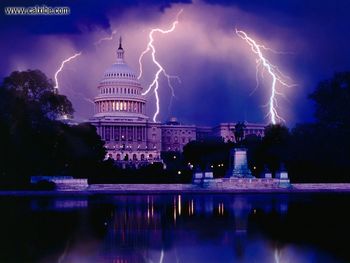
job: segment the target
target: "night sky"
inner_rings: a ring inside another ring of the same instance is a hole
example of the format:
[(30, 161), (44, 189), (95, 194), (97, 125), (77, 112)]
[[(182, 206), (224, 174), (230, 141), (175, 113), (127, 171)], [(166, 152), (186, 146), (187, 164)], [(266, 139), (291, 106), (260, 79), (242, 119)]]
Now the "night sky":
[[(87, 0), (63, 1), (2, 0), (0, 4), (1, 8), (0, 23), (1, 41), (0, 46), (0, 78), (5, 77), (15, 70), (40, 69), (52, 79), (62, 60), (82, 50), (82, 55), (67, 66), (60, 76), (60, 93), (67, 95), (72, 102), (76, 112), (74, 117), (78, 120), (86, 120), (93, 115), (93, 106), (90, 101), (97, 93), (97, 85), (104, 72), (114, 61), (119, 35), (123, 36), (123, 43), (127, 63), (138, 73), (138, 57), (147, 45), (149, 30), (154, 27), (169, 28), (179, 10), (184, 9), (174, 33), (155, 36), (158, 59), (170, 74), (178, 75), (182, 80), (181, 84), (174, 82), (176, 97), (169, 108), (171, 92), (164, 77), (160, 81), (161, 108), (160, 121), (164, 121), (171, 116), (176, 116), (181, 122), (205, 125), (213, 125), (221, 122), (245, 120), (249, 122), (268, 123), (267, 104), (270, 91), (270, 80), (268, 75), (264, 73), (259, 89), (252, 93), (256, 85), (255, 77), (256, 57), (245, 42), (234, 33), (235, 28), (243, 30), (260, 43), (279, 51), (286, 51), (282, 54), (266, 53), (269, 60), (280, 68), (283, 73), (289, 76), (296, 86), (284, 89), (285, 98), (279, 98), (279, 113), (285, 118), (287, 126), (292, 127), (295, 123), (313, 120), (313, 104), (307, 97), (320, 81), (331, 77), (335, 72), (350, 71), (350, 1), (325, 0), (306, 1), (302, 0), (286, 1), (277, 0), (208, 1), (118, 1)], [(50, 6), (70, 6), (71, 14), (67, 16), (4, 16), (4, 6), (31, 6), (43, 4)], [(145, 89), (150, 82), (155, 69), (148, 56), (145, 60), (146, 72), (141, 82)], [(153, 92), (146, 96), (148, 101), (147, 110), (151, 117), (155, 109)], [(109, 36), (115, 30), (113, 41), (104, 41), (95, 46), (98, 40)]]

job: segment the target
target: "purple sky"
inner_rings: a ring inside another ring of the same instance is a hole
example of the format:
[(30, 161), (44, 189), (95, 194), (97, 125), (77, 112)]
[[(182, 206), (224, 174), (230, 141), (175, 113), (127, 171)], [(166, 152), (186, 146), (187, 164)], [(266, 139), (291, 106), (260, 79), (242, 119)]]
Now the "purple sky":
[[(183, 9), (178, 25), (173, 33), (165, 35), (154, 35), (158, 58), (169, 74), (178, 75), (182, 81), (180, 85), (174, 82), (176, 97), (169, 109), (170, 91), (164, 78), (160, 81), (161, 111), (158, 120), (164, 121), (171, 116), (176, 116), (181, 122), (210, 125), (221, 122), (246, 120), (252, 122), (269, 123), (269, 118), (265, 117), (268, 110), (266, 106), (270, 92), (270, 77), (265, 73), (258, 90), (251, 94), (255, 87), (255, 75), (256, 57), (245, 42), (234, 34), (235, 27), (246, 32), (260, 43), (279, 51), (288, 51), (286, 54), (265, 53), (273, 64), (278, 65), (283, 73), (289, 76), (297, 86), (283, 89), (286, 99), (279, 98), (280, 113), (286, 120), (288, 126), (292, 127), (295, 123), (312, 120), (313, 104), (307, 99), (307, 95), (312, 92), (319, 81), (329, 78), (336, 72), (350, 70), (350, 19), (348, 15), (350, 5), (348, 1), (264, 1), (236, 1), (232, 3), (208, 1), (195, 1), (191, 3), (173, 3), (165, 1), (82, 1), (1, 1), (0, 30), (2, 37), (0, 47), (0, 79), (14, 70), (40, 69), (52, 79), (62, 60), (81, 50), (82, 55), (66, 66), (64, 71), (59, 75), (61, 93), (67, 95), (72, 102), (76, 111), (75, 116), (78, 120), (87, 120), (93, 113), (93, 106), (90, 101), (97, 93), (97, 85), (104, 72), (115, 60), (118, 36), (122, 35), (127, 63), (138, 73), (138, 57), (146, 46), (150, 29), (156, 27), (168, 29), (179, 10)], [(50, 6), (70, 6), (71, 16), (4, 16), (3, 6), (21, 6), (40, 5), (44, 3)], [(144, 88), (149, 84), (155, 69), (148, 55), (145, 59), (145, 74), (141, 81)], [(148, 101), (147, 110), (151, 118), (155, 109), (153, 92), (146, 96)], [(98, 45), (94, 45), (99, 39), (110, 36), (113, 30), (117, 31), (112, 41), (103, 41)]]

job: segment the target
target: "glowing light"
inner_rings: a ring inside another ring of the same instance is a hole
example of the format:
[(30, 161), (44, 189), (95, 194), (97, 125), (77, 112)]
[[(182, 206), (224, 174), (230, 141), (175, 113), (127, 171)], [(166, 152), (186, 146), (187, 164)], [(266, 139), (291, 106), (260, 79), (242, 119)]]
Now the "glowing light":
[(180, 84), (180, 78), (177, 76), (170, 75), (166, 72), (164, 68), (159, 62), (156, 58), (156, 49), (154, 45), (153, 46), (154, 38), (153, 33), (158, 33), (167, 34), (174, 31), (177, 24), (179, 23), (178, 18), (183, 10), (181, 9), (177, 15), (175, 20), (172, 24), (170, 28), (166, 30), (158, 28), (152, 29), (149, 34), (149, 41), (145, 50), (141, 54), (139, 58), (139, 62), (140, 72), (138, 78), (139, 80), (142, 76), (143, 72), (142, 60), (144, 56), (149, 52), (151, 52), (152, 61), (156, 65), (158, 69), (154, 76), (153, 80), (146, 91), (141, 94), (146, 96), (152, 89), (154, 86), (154, 92), (156, 100), (156, 111), (153, 116), (153, 122), (156, 122), (160, 109), (159, 102), (159, 96), (158, 92), (159, 86), (159, 77), (161, 73), (166, 77), (167, 81), (172, 93), (171, 99), (175, 97), (174, 89), (171, 83), (171, 79), (176, 79)]
[(191, 203), (191, 213), (193, 216), (194, 212), (194, 202), (192, 198)]
[(176, 223), (177, 211), (176, 201), (176, 197), (174, 195), (173, 205), (174, 203), (173, 209), (173, 213), (174, 223)]
[(224, 214), (224, 204), (223, 203), (219, 203), (218, 210), (219, 214), (222, 215)]
[(109, 37), (105, 37), (100, 39), (93, 44), (96, 46), (100, 45), (103, 41), (108, 41), (113, 40), (113, 36), (118, 32), (115, 30), (114, 29)]
[(54, 90), (57, 92), (58, 92), (59, 86), (58, 77), (59, 73), (63, 70), (66, 63), (68, 63), (74, 59), (82, 54), (82, 52), (78, 52), (80, 53), (77, 53), (62, 61), (60, 66), (58, 70), (56, 71), (54, 76), (55, 82)]
[(282, 52), (276, 51), (263, 45), (259, 44), (253, 39), (247, 35), (244, 31), (235, 29), (235, 33), (242, 39), (246, 41), (249, 46), (251, 47), (251, 51), (259, 57), (256, 61), (256, 78), (257, 84), (256, 89), (259, 85), (259, 71), (262, 66), (261, 75), (266, 70), (272, 79), (271, 88), (271, 92), (268, 105), (269, 109), (268, 115), (272, 124), (276, 124), (278, 122), (285, 122), (285, 120), (279, 115), (278, 110), (278, 102), (277, 97), (278, 95), (284, 97), (283, 93), (277, 87), (290, 87), (297, 86), (294, 84), (289, 84), (287, 80), (289, 77), (284, 75), (278, 68), (278, 67), (270, 63), (270, 61), (264, 56), (263, 51), (270, 51), (277, 54), (284, 54), (287, 52)]

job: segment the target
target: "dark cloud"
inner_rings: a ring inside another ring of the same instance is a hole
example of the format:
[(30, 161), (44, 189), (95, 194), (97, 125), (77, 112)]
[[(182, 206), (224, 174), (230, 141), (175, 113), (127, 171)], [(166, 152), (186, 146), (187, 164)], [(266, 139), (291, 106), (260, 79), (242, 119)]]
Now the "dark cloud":
[[(83, 30), (92, 30), (99, 28), (109, 30), (110, 26), (108, 16), (110, 14), (117, 14), (121, 16), (124, 12), (135, 7), (150, 6), (156, 6), (160, 12), (167, 8), (171, 7), (171, 4), (181, 2), (189, 2), (187, 1), (159, 1), (151, 0), (146, 2), (139, 0), (122, 0), (118, 1), (112, 0), (88, 0), (90, 1), (82, 0), (48, 0), (44, 1), (30, 0), (5, 0), (0, 2), (0, 6), (2, 11), (0, 17), (0, 29), (3, 31), (14, 31), (27, 32), (35, 34), (78, 34), (83, 33)], [(71, 14), (67, 16), (6, 16), (3, 11), (5, 6), (43, 6), (41, 5), (52, 6), (65, 6), (70, 7)]]
[[(87, 119), (92, 113), (92, 105), (88, 102), (96, 93), (96, 87), (103, 72), (114, 60), (113, 56), (116, 42), (105, 42), (99, 46), (93, 45), (97, 40), (109, 35), (113, 30), (117, 30), (117, 35), (122, 34), (125, 40), (127, 61), (137, 71), (137, 59), (146, 44), (149, 28), (156, 26), (167, 27), (180, 8), (184, 8), (176, 33), (164, 37), (158, 35), (157, 48), (161, 60), (167, 67), (169, 72), (180, 76), (182, 80), (181, 85), (175, 84), (177, 96), (169, 110), (170, 93), (166, 86), (162, 90), (161, 119), (165, 120), (168, 116), (175, 115), (186, 122), (205, 124), (213, 124), (223, 121), (235, 121), (245, 119), (249, 121), (266, 122), (265, 115), (267, 109), (262, 106), (267, 102), (268, 91), (267, 87), (261, 87), (254, 95), (249, 95), (255, 86), (255, 76), (254, 72), (255, 60), (247, 46), (233, 34), (234, 26), (245, 30), (261, 42), (279, 50), (291, 51), (292, 54), (274, 56), (269, 54), (271, 61), (279, 65), (284, 72), (291, 76), (298, 86), (285, 91), (289, 100), (281, 100), (282, 111), (290, 125), (300, 121), (306, 121), (312, 118), (313, 105), (307, 98), (319, 81), (332, 76), (335, 71), (350, 70), (350, 20), (347, 13), (350, 8), (350, 1), (281, 1), (277, 0), (263, 1), (259, 0), (243, 1), (195, 1), (191, 4), (187, 1), (116, 1), (86, 0), (60, 1), (5, 0), (0, 3), (1, 9), (6, 6), (28, 6), (45, 4), (51, 6), (70, 6), (72, 13), (68, 16), (5, 16), (3, 11), (0, 16), (0, 30), (2, 38), (0, 52), (0, 78), (15, 70), (39, 68), (52, 77), (61, 60), (78, 51), (82, 51), (83, 55), (67, 67), (61, 78), (62, 84), (62, 92), (72, 100), (79, 119)], [(146, 87), (151, 78), (151, 64), (147, 61), (150, 72), (143, 77), (142, 84)], [(154, 109), (154, 98), (150, 94), (148, 108), (150, 115)]]

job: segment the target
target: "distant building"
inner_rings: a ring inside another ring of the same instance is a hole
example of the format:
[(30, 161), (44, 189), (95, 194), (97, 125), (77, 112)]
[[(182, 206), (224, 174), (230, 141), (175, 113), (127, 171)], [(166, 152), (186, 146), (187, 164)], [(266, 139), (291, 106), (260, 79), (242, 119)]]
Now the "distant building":
[[(236, 140), (234, 135), (235, 127), (236, 123), (220, 123), (219, 125), (212, 128), (212, 134), (216, 137), (220, 137), (226, 142), (230, 141), (235, 142)], [(246, 127), (244, 130), (244, 138), (249, 135), (255, 135), (261, 138), (264, 136), (265, 132), (265, 126), (267, 125), (261, 124), (257, 124), (245, 122), (246, 123), (244, 123)]]
[[(120, 39), (119, 47), (116, 52), (117, 56), (116, 62), (106, 70), (98, 86), (98, 94), (94, 101), (94, 116), (90, 119), (90, 123), (96, 127), (98, 133), (105, 142), (105, 146), (107, 150), (107, 157), (122, 161), (130, 161), (129, 160), (145, 162), (160, 160), (160, 155), (161, 151), (182, 151), (184, 146), (191, 141), (198, 140), (202, 140), (209, 137), (220, 137), (225, 141), (235, 141), (234, 134), (235, 123), (222, 123), (214, 127), (200, 127), (193, 125), (185, 125), (178, 122), (176, 118), (172, 118), (164, 124), (151, 121), (145, 114), (146, 100), (142, 93), (143, 88), (138, 80), (134, 71), (125, 63), (124, 56), (124, 50)], [(264, 136), (264, 125), (260, 124), (256, 124), (246, 123), (245, 136), (249, 134), (254, 134), (258, 136)]]
[(196, 125), (183, 125), (178, 122), (176, 118), (171, 118), (170, 120), (161, 126), (162, 134), (162, 151), (182, 151), (184, 146), (188, 143), (197, 139), (196, 129)]

